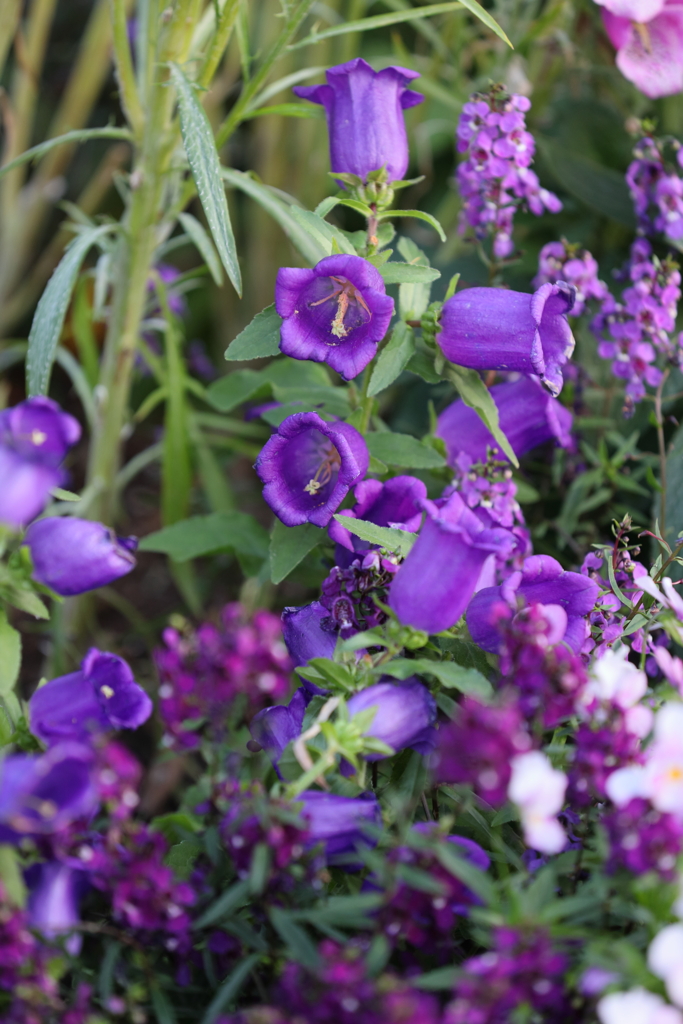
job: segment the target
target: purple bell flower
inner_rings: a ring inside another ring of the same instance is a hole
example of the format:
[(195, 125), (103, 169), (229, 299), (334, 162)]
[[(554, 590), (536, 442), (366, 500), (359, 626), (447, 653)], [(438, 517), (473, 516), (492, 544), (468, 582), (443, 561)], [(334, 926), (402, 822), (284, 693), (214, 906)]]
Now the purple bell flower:
[(266, 749), (279, 777), (278, 761), (287, 745), (301, 734), (306, 708), (311, 699), (311, 695), (302, 685), (296, 691), (287, 705), (275, 705), (258, 712), (250, 722), (249, 729), (255, 747)]
[(543, 284), (533, 295), (497, 288), (469, 288), (457, 293), (445, 302), (441, 313), (440, 330), (436, 339), (446, 358), (455, 364), (479, 370), (515, 371), (539, 376), (554, 397), (562, 390), (562, 367), (574, 350), (574, 338), (566, 317), (574, 305), (575, 288), (563, 282)]
[[(352, 510), (344, 510), (340, 515), (371, 522), (379, 526), (394, 527), (410, 532), (418, 532), (422, 519), (422, 509), (419, 503), (427, 497), (427, 489), (423, 481), (411, 476), (397, 476), (384, 483), (373, 479), (361, 481), (354, 490), (356, 502)], [(338, 545), (335, 555), (336, 563), (347, 569), (357, 554), (375, 547), (355, 536), (334, 519), (328, 529), (329, 535)]]
[(518, 595), (527, 603), (561, 607), (566, 614), (566, 628), (561, 639), (575, 652), (579, 652), (586, 638), (586, 617), (593, 609), (600, 594), (599, 585), (585, 575), (564, 570), (554, 558), (544, 555), (535, 555), (525, 559), (523, 570), (513, 573), (502, 586), (488, 587), (478, 592), (471, 602), (467, 611), (467, 625), (474, 642), (487, 651), (497, 654), (501, 646), (501, 637), (493, 620), (493, 607), (506, 599), (514, 603)]
[[(534, 448), (551, 440), (566, 449), (571, 443), (572, 414), (556, 399), (551, 396), (535, 377), (522, 376), (516, 381), (494, 385), (489, 391), (498, 409), (500, 425), (518, 458)], [(439, 417), (435, 433), (445, 441), (449, 465), (455, 468), (458, 455), (464, 452), (475, 462), (486, 462), (488, 448), (494, 451), (496, 460), (507, 460), (494, 438), (477, 414), (459, 399), (444, 410)]]
[(0, 842), (17, 843), (23, 836), (34, 837), (59, 832), (76, 819), (91, 816), (98, 804), (98, 796), (93, 780), (93, 754), (88, 747), (73, 741), (54, 746), (42, 755), (15, 754), (7, 756), (0, 763)]
[(437, 633), (454, 625), (464, 612), (474, 591), (487, 558), (493, 553), (505, 559), (511, 555), (517, 540), (512, 532), (499, 527), (486, 528), (476, 514), (467, 507), (458, 493), (436, 502), (425, 500), (421, 504), (428, 514), (419, 537), (391, 584), (388, 603), (402, 623), (430, 633)]
[(297, 359), (326, 363), (346, 380), (354, 379), (371, 361), (388, 329), (394, 312), (394, 300), (386, 295), (384, 282), (378, 270), (366, 260), (358, 256), (341, 254), (326, 257), (313, 268), (282, 268), (278, 271), (275, 290), (275, 305), (277, 313), (282, 317), (280, 348), (283, 353)]
[[(330, 611), (318, 600), (301, 607), (286, 607), (282, 614), (282, 628), (284, 640), (294, 667), (307, 664), (311, 659), (319, 657), (332, 659), (336, 646), (337, 634), (322, 628), (321, 621), (329, 618)], [(303, 679), (303, 686), (310, 695), (328, 693), (311, 682)]]
[[(380, 682), (356, 693), (348, 701), (347, 707), (351, 718), (358, 713), (376, 707), (375, 717), (363, 734), (384, 741), (397, 752), (409, 747), (421, 753), (429, 753), (435, 746), (436, 703), (428, 689), (414, 677), (401, 683)], [(366, 756), (366, 760), (371, 761), (382, 759), (384, 755), (372, 754)]]
[(82, 431), (78, 421), (62, 411), (57, 403), (45, 397), (34, 397), (0, 413), (0, 522), (19, 529), (38, 515), (46, 505), (51, 490), (64, 482), (64, 475), (59, 467), (69, 448), (79, 440)]
[(421, 103), (424, 97), (408, 88), (408, 82), (420, 76), (415, 71), (393, 65), (376, 73), (362, 57), (344, 63), (326, 71), (327, 85), (294, 87), (293, 93), (324, 107), (327, 120), (330, 146), (330, 164), (333, 172), (355, 174), (366, 183), (369, 173), (386, 167), (388, 181), (402, 180), (407, 170), (409, 159), (408, 143), (403, 114), (403, 110)]
[(101, 523), (70, 517), (48, 517), (33, 523), (27, 531), (25, 542), (31, 553), (34, 569), (33, 578), (63, 596), (74, 596), (106, 585), (130, 572), (137, 565), (133, 553), (137, 548), (138, 542), (136, 537), (117, 537), (113, 530)]
[(342, 422), (329, 423), (313, 412), (292, 414), (284, 420), (262, 449), (254, 467), (264, 485), (263, 498), (284, 525), (295, 526), (308, 522), (320, 527), (326, 527), (351, 487), (366, 474), (369, 462), (369, 455), (364, 439), (354, 427)]
[(378, 801), (373, 794), (365, 793), (355, 798), (342, 796), (327, 792), (306, 790), (297, 797), (296, 802), (302, 805), (301, 814), (307, 821), (308, 834), (307, 845), (314, 846), (321, 842), (325, 844), (325, 853), (329, 863), (349, 863), (359, 845), (375, 845), (376, 841), (363, 830), (363, 824), (369, 824), (379, 828), (382, 824), (382, 815)]
[[(57, 861), (34, 864), (25, 872), (25, 878), (29, 893), (27, 909), (28, 924), (48, 939), (57, 939), (63, 934), (69, 932), (80, 923), (79, 904), (89, 885), (87, 874), (82, 870), (75, 869)], [(65, 945), (68, 953), (72, 956), (77, 956), (81, 949), (82, 939), (81, 934), (74, 933), (68, 936)]]
[(153, 707), (150, 697), (135, 681), (129, 664), (114, 654), (101, 652), (92, 648), (81, 663), (81, 670), (52, 680), (34, 692), (29, 703), (30, 726), (33, 733), (47, 745), (66, 740), (86, 741), (95, 734), (123, 728), (136, 729), (150, 717)]

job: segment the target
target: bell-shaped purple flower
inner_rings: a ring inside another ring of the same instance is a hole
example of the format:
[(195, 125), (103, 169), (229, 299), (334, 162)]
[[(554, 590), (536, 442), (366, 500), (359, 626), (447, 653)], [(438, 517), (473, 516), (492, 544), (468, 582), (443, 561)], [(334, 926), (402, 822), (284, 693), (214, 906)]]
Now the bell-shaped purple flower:
[(45, 397), (34, 397), (0, 413), (0, 522), (16, 528), (26, 525), (45, 507), (51, 490), (64, 482), (64, 475), (58, 467), (69, 449), (80, 439), (81, 429), (78, 421), (62, 411), (57, 403)]
[(436, 339), (446, 358), (455, 364), (479, 370), (515, 371), (538, 376), (554, 396), (560, 393), (563, 383), (562, 368), (574, 350), (574, 338), (566, 316), (574, 306), (575, 288), (563, 282), (543, 284), (533, 295), (504, 289), (476, 287), (458, 292), (445, 302), (441, 314), (439, 332)]
[(325, 846), (326, 857), (329, 863), (348, 863), (353, 860), (353, 854), (359, 846), (374, 846), (377, 841), (362, 828), (364, 824), (381, 828), (382, 818), (380, 806), (375, 796), (369, 792), (357, 797), (345, 797), (327, 792), (306, 790), (295, 799), (301, 806), (301, 814), (307, 821), (308, 833), (307, 846), (314, 846), (322, 842)]
[(329, 610), (317, 601), (301, 607), (286, 607), (282, 614), (282, 625), (283, 637), (294, 666), (304, 665), (314, 657), (332, 658), (335, 651), (337, 635), (322, 628), (321, 621), (329, 616)]
[(467, 507), (458, 493), (454, 492), (447, 498), (434, 502), (427, 500), (421, 502), (427, 516), (418, 539), (390, 585), (389, 604), (403, 624), (431, 633), (437, 633), (454, 625), (466, 609), (488, 556), (494, 553), (503, 558), (508, 558), (518, 541), (512, 532), (502, 528), (486, 528), (479, 517)]
[(311, 695), (302, 685), (296, 691), (287, 705), (275, 705), (258, 712), (250, 722), (249, 729), (256, 749), (260, 747), (266, 750), (279, 776), (278, 761), (287, 745), (301, 734), (306, 709), (311, 699)]
[[(523, 376), (517, 380), (495, 385), (489, 391), (498, 409), (500, 425), (518, 458), (534, 448), (551, 440), (561, 447), (568, 447), (571, 443), (572, 414), (539, 383), (538, 378)], [(464, 452), (475, 462), (486, 462), (488, 449), (493, 449), (496, 459), (507, 461), (505, 454), (500, 450), (496, 441), (476, 412), (459, 399), (444, 410), (439, 417), (435, 433), (445, 441), (448, 463), (455, 468), (458, 455)]]
[(369, 462), (368, 449), (362, 436), (352, 425), (341, 422), (328, 423), (314, 412), (294, 413), (285, 419), (264, 446), (254, 467), (264, 485), (263, 498), (285, 526), (295, 526), (308, 522), (320, 527), (326, 527), (350, 488), (365, 475)]
[(29, 701), (30, 730), (47, 745), (66, 740), (85, 740), (97, 734), (123, 728), (136, 729), (149, 718), (153, 709), (152, 701), (147, 694), (135, 681), (129, 665), (121, 657), (92, 648), (81, 663), (81, 670), (52, 680), (37, 690)]
[(17, 842), (24, 836), (33, 837), (58, 832), (77, 819), (89, 817), (97, 807), (98, 797), (93, 778), (94, 762), (92, 751), (84, 745), (72, 741), (54, 746), (42, 755), (15, 754), (7, 756), (0, 763), (0, 842)]
[[(418, 532), (422, 519), (421, 501), (427, 497), (427, 490), (423, 481), (411, 476), (397, 476), (384, 483), (373, 479), (361, 481), (354, 490), (356, 503), (352, 509), (343, 511), (340, 515), (371, 522), (379, 526), (394, 527), (410, 532)], [(334, 519), (328, 529), (329, 535), (338, 545), (335, 557), (336, 564), (348, 567), (357, 554), (374, 547), (354, 535)]]
[(280, 348), (283, 353), (297, 359), (326, 363), (346, 380), (356, 377), (371, 361), (388, 329), (394, 312), (394, 300), (386, 294), (384, 282), (378, 270), (366, 260), (358, 256), (341, 254), (326, 257), (313, 268), (282, 268), (278, 271), (275, 290), (275, 305), (277, 313), (282, 317)]
[(30, 550), (34, 568), (33, 575), (36, 580), (63, 596), (77, 595), (108, 584), (132, 571), (137, 563), (133, 553), (137, 548), (138, 542), (136, 537), (117, 537), (113, 530), (101, 523), (72, 517), (48, 517), (33, 523), (27, 531), (25, 542)]
[[(436, 704), (431, 692), (413, 676), (401, 683), (380, 682), (356, 693), (348, 701), (347, 707), (351, 718), (358, 713), (375, 707), (375, 716), (364, 734), (385, 742), (397, 752), (409, 746), (421, 753), (429, 753), (435, 745)], [(366, 756), (366, 761), (380, 760), (384, 755), (372, 754)]]
[[(25, 873), (25, 879), (29, 892), (27, 911), (28, 923), (48, 940), (57, 939), (62, 935), (69, 932), (80, 923), (79, 906), (82, 898), (89, 886), (89, 880), (85, 871), (73, 868), (57, 860), (32, 865)], [(67, 939), (65, 945), (70, 955), (77, 956), (82, 944), (82, 936), (73, 932)]]
[(330, 164), (333, 172), (355, 174), (365, 183), (370, 172), (386, 167), (388, 182), (404, 179), (408, 165), (409, 155), (403, 110), (418, 104), (425, 98), (408, 88), (408, 83), (419, 76), (415, 71), (393, 65), (376, 73), (362, 57), (344, 63), (326, 71), (327, 85), (294, 87), (294, 94), (324, 107), (327, 120), (330, 146)]
[(493, 619), (493, 607), (502, 601), (514, 602), (519, 596), (528, 604), (542, 604), (548, 606), (559, 606), (566, 614), (566, 626), (563, 636), (557, 637), (557, 643), (561, 640), (576, 652), (580, 651), (587, 634), (586, 617), (593, 609), (600, 594), (599, 586), (586, 575), (563, 570), (562, 566), (554, 558), (544, 555), (535, 555), (525, 559), (523, 571), (512, 574), (502, 586), (488, 587), (478, 592), (470, 603), (467, 612), (467, 625), (473, 641), (486, 651), (497, 653), (501, 646), (501, 638)]

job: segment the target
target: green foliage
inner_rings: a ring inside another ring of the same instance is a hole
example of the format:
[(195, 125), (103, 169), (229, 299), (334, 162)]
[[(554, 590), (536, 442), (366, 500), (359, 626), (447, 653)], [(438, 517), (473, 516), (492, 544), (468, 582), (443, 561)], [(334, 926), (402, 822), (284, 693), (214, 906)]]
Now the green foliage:
[(277, 584), (283, 581), (317, 545), (323, 541), (326, 536), (325, 531), (311, 524), (305, 524), (294, 527), (287, 527), (277, 518), (273, 526), (270, 545), (270, 558), (271, 578), (273, 583)]
[[(231, 343), (225, 353), (225, 359), (236, 361), (256, 359), (279, 355), (280, 330), (282, 321), (276, 311), (273, 303), (256, 316), (251, 322)], [(234, 375), (222, 379), (227, 383)]]
[(237, 512), (218, 512), (203, 516), (194, 516), (178, 522), (146, 536), (140, 541), (140, 550), (162, 552), (179, 563), (221, 551), (232, 550), (242, 554), (265, 558), (268, 550), (267, 533), (250, 515)]

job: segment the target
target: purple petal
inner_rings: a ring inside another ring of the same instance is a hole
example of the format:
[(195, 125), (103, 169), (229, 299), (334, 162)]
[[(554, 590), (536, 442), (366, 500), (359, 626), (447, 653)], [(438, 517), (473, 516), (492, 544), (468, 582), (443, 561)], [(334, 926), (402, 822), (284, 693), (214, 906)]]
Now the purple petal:
[(34, 569), (34, 578), (63, 596), (77, 595), (108, 584), (132, 571), (137, 562), (132, 552), (137, 546), (136, 538), (118, 538), (110, 528), (100, 523), (66, 516), (45, 518), (32, 524), (26, 534), (25, 543), (30, 548)]

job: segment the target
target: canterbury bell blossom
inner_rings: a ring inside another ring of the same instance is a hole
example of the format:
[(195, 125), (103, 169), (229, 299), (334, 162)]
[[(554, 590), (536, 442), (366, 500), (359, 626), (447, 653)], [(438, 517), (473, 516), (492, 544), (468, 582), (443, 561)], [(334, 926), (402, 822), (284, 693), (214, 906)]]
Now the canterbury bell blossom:
[(313, 269), (299, 268), (282, 268), (278, 271), (275, 290), (275, 309), (283, 319), (280, 336), (280, 348), (283, 353), (296, 359), (326, 363), (346, 380), (354, 379), (376, 355), (378, 343), (386, 336), (394, 311), (394, 300), (386, 294), (384, 282), (379, 272), (372, 264), (358, 256), (342, 254), (325, 257)]
[(31, 552), (34, 579), (63, 596), (73, 596), (107, 585), (132, 571), (136, 565), (134, 554), (139, 544), (136, 537), (118, 537), (112, 529), (101, 523), (65, 516), (40, 519), (29, 527), (24, 541)]
[(457, 292), (443, 304), (440, 320), (440, 328), (436, 340), (446, 358), (455, 364), (479, 370), (515, 371), (538, 376), (555, 397), (562, 390), (562, 368), (574, 350), (574, 338), (566, 317), (574, 305), (575, 289), (564, 282), (554, 284), (543, 284), (533, 295), (504, 289), (476, 287)]
[(601, 998), (596, 1007), (600, 1024), (683, 1024), (683, 1015), (676, 1009), (668, 1004), (658, 995), (640, 987), (624, 992), (613, 992)]
[(101, 652), (92, 648), (82, 662), (80, 671), (56, 678), (39, 688), (33, 695), (29, 703), (29, 710), (31, 731), (46, 744), (72, 739), (84, 741), (97, 734), (123, 728), (136, 729), (151, 716), (153, 708), (151, 699), (135, 681), (129, 665), (115, 654)]
[(313, 412), (295, 413), (286, 418), (262, 448), (254, 468), (264, 485), (263, 498), (284, 525), (295, 526), (308, 522), (320, 527), (326, 527), (351, 487), (365, 475), (369, 462), (369, 454), (363, 436), (349, 424), (338, 422), (329, 423)]
[[(303, 607), (286, 607), (282, 613), (282, 624), (283, 638), (294, 667), (307, 664), (312, 658), (332, 658), (336, 647), (338, 633), (323, 626), (323, 620), (329, 620), (329, 610), (317, 600)], [(304, 687), (311, 693), (319, 693), (324, 692), (307, 680), (303, 680)]]
[[(422, 519), (422, 510), (419, 503), (428, 496), (426, 485), (420, 480), (411, 476), (396, 476), (383, 483), (373, 479), (364, 480), (355, 487), (354, 494), (356, 501), (354, 507), (340, 514), (346, 517), (368, 521), (382, 527), (393, 527), (410, 532), (418, 532)], [(328, 530), (329, 534), (339, 547), (336, 552), (336, 563), (347, 566), (356, 555), (376, 546), (362, 540), (343, 527), (337, 520), (332, 520)]]
[(327, 85), (297, 86), (292, 91), (297, 95), (324, 107), (328, 126), (331, 170), (336, 173), (355, 174), (365, 183), (370, 173), (385, 168), (388, 182), (404, 179), (408, 167), (409, 153), (403, 111), (422, 102), (425, 97), (408, 88), (408, 83), (419, 76), (417, 72), (398, 66), (390, 66), (377, 73), (363, 58), (357, 58), (346, 63), (327, 69)]
[(305, 821), (308, 830), (307, 843), (308, 847), (324, 843), (326, 857), (329, 863), (348, 863), (358, 846), (373, 846), (377, 843), (363, 828), (364, 823), (379, 828), (383, 822), (380, 806), (375, 796), (367, 793), (357, 797), (347, 797), (327, 792), (306, 790), (296, 798), (295, 804), (301, 804), (300, 813)]
[(598, 264), (590, 252), (564, 240), (548, 243), (540, 250), (537, 274), (532, 283), (536, 289), (545, 283), (567, 282), (576, 288), (576, 299), (570, 315), (578, 317), (584, 312), (587, 301), (593, 299), (602, 301), (608, 296), (608, 286), (598, 278)]
[(250, 749), (256, 750), (260, 747), (266, 750), (278, 773), (277, 763), (287, 745), (301, 734), (304, 716), (312, 695), (301, 685), (296, 691), (287, 705), (275, 705), (258, 712), (249, 724), (249, 728), (252, 738)]
[(29, 925), (48, 939), (55, 939), (66, 933), (68, 937), (65, 944), (68, 953), (72, 956), (78, 956), (82, 943), (82, 936), (72, 931), (80, 922), (79, 903), (89, 885), (87, 873), (57, 861), (33, 864), (26, 873), (25, 878), (29, 892), (27, 910)]
[(675, 94), (683, 90), (683, 11), (678, 0), (602, 0), (602, 19), (610, 41), (617, 51), (616, 63), (621, 73), (643, 93), (652, 99)]
[[(347, 706), (350, 718), (360, 712), (375, 708), (375, 716), (363, 734), (385, 742), (397, 752), (409, 747), (421, 753), (428, 753), (433, 747), (435, 739), (436, 704), (432, 694), (414, 677), (399, 683), (381, 682), (370, 686), (353, 695), (348, 701)], [(379, 760), (386, 755), (371, 754), (366, 756), (367, 761)]]
[(508, 790), (508, 798), (519, 807), (526, 842), (529, 847), (543, 853), (557, 853), (565, 847), (568, 839), (556, 817), (563, 807), (567, 778), (562, 771), (554, 769), (546, 755), (539, 751), (531, 751), (515, 757), (511, 763), (512, 773)]
[(655, 937), (649, 947), (647, 959), (650, 971), (664, 981), (669, 999), (679, 1007), (683, 1006), (683, 924), (678, 923), (665, 926)]

